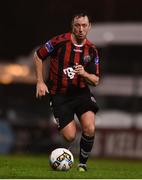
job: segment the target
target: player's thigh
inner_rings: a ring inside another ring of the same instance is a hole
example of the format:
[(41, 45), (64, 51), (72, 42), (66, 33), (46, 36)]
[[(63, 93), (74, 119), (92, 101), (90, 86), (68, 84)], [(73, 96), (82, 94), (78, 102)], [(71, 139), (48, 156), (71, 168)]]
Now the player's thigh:
[(81, 100), (79, 100), (79, 105), (76, 111), (77, 116), (80, 121), (82, 127), (83, 133), (89, 136), (90, 136), (94, 135), (95, 131), (95, 115), (98, 111), (99, 109), (96, 103), (95, 99), (92, 98), (91, 94), (89, 94), (85, 96), (82, 96)]
[(88, 111), (84, 113), (80, 116), (80, 121), (83, 132), (85, 134), (89, 136), (93, 136), (95, 132), (95, 113), (92, 111)]
[[(52, 110), (57, 124), (59, 131), (60, 131), (66, 127), (74, 118), (74, 113), (72, 109), (68, 103), (67, 101), (66, 103), (66, 98), (65, 98), (62, 96), (55, 96), (52, 101)], [(73, 130), (73, 125), (71, 126), (72, 128)]]
[(71, 122), (70, 120), (70, 124), (69, 122), (65, 127), (60, 130), (60, 132), (66, 140), (71, 141), (73, 141), (75, 139), (76, 133), (76, 124), (74, 120), (72, 120)]

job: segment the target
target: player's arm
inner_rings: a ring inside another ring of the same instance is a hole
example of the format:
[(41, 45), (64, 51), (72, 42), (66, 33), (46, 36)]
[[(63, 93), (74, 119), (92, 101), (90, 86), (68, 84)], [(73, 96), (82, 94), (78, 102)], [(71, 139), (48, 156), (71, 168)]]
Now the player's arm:
[(48, 88), (44, 82), (43, 73), (43, 65), (42, 58), (41, 60), (37, 54), (37, 52), (35, 52), (34, 57), (35, 68), (36, 76), (36, 83), (37, 81), (36, 86), (36, 96), (37, 98), (43, 96), (47, 93), (49, 93)]
[(45, 94), (49, 92), (48, 89), (48, 88), (44, 82), (43, 75), (43, 61), (47, 59), (47, 57), (53, 54), (58, 48), (60, 44), (60, 42), (64, 41), (63, 35), (59, 36), (56, 36), (52, 38), (52, 39), (48, 41), (35, 52), (34, 57), (36, 73), (37, 86), (36, 91), (36, 97), (40, 96), (44, 96)]
[(99, 58), (98, 51), (94, 45), (93, 44), (92, 52), (91, 54), (92, 58), (91, 62), (88, 63), (86, 67), (84, 67), (85, 71), (84, 70), (83, 76), (87, 82), (88, 83), (91, 85), (94, 85), (95, 86), (99, 84), (100, 67), (100, 62)]
[(55, 50), (56, 47), (58, 43), (56, 40), (56, 37), (53, 38), (45, 43), (45, 44), (38, 49), (37, 50), (34, 55), (35, 68), (36, 72), (36, 78), (37, 82), (36, 91), (36, 96), (37, 98), (43, 96), (47, 93), (49, 93), (48, 88), (44, 81), (43, 74), (43, 61), (47, 59), (47, 57), (51, 55)]
[(94, 74), (89, 73), (86, 71), (85, 70), (83, 66), (81, 65), (76, 65), (75, 68), (75, 72), (79, 75), (83, 77), (87, 82), (88, 83), (91, 85), (95, 85), (94, 86), (98, 85), (99, 81), (99, 76), (98, 76)]
[(84, 72), (83, 76), (87, 82), (88, 83), (91, 85), (96, 86), (99, 84), (99, 77), (93, 74), (89, 74), (89, 73), (85, 71), (85, 74)]
[(98, 50), (97, 52), (96, 48), (92, 48), (92, 59), (90, 63), (89, 61), (85, 67), (84, 67), (81, 65), (76, 65), (75, 68), (75, 72), (79, 75), (83, 77), (87, 82), (88, 83), (91, 85), (95, 86), (99, 84), (99, 61)]

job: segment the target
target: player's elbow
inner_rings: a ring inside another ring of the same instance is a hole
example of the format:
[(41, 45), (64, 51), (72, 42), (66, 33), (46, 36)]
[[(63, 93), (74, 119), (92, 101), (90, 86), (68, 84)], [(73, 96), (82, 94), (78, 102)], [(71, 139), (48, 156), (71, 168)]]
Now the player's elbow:
[(96, 79), (94, 84), (97, 86), (99, 83), (99, 78), (100, 77), (96, 76)]
[(39, 58), (37, 54), (37, 52), (34, 52), (34, 60), (40, 59)]
[(42, 62), (42, 59), (40, 59), (36, 51), (34, 54), (34, 59), (35, 63), (41, 62), (40, 63)]
[(97, 76), (95, 76), (93, 82), (92, 80), (92, 85), (95, 86), (97, 86), (99, 83), (99, 77)]

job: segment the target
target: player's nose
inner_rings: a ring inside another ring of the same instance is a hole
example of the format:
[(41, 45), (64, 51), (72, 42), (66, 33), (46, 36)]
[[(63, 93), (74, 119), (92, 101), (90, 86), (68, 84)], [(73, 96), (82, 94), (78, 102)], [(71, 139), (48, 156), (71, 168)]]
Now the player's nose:
[(83, 31), (83, 27), (81, 25), (79, 28), (80, 33), (81, 32)]

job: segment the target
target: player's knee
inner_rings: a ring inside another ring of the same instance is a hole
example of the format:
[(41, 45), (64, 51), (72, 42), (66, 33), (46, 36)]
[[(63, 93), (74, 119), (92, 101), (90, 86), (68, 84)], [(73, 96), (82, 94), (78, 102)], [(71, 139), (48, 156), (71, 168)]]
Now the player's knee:
[(91, 125), (93, 126), (87, 126), (83, 128), (83, 133), (87, 136), (94, 136), (95, 134), (95, 126)]
[(71, 142), (75, 140), (75, 135), (76, 137), (75, 133), (71, 133), (73, 134), (65, 134), (63, 135), (65, 139), (69, 142)]

